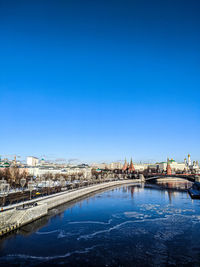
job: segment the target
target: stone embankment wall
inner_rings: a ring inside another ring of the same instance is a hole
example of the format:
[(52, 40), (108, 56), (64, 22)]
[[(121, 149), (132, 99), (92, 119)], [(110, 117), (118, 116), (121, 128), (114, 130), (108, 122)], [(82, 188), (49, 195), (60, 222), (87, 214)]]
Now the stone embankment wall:
[(53, 208), (64, 203), (71, 201), (78, 198), (96, 191), (118, 185), (125, 184), (132, 182), (134, 181), (132, 180), (128, 180), (126, 181), (117, 181), (95, 185), (77, 190), (72, 192), (68, 192), (68, 193), (56, 196), (45, 200), (41, 200), (40, 203), (46, 203), (49, 210)]
[(46, 199), (42, 199), (37, 202), (37, 206), (32, 207), (24, 209), (14, 209), (6, 211), (0, 214), (0, 236), (1, 236), (20, 227), (24, 225), (40, 218), (48, 214), (48, 210), (65, 203), (74, 200), (78, 198), (100, 190), (119, 185), (127, 184), (128, 183), (139, 182), (140, 180), (126, 180), (122, 181), (116, 181), (104, 183), (83, 188), (70, 192), (62, 193), (55, 195), (57, 196), (52, 196)]
[(30, 208), (20, 209), (15, 209), (4, 212), (0, 215), (0, 236), (1, 236), (14, 230), (17, 229), (26, 224), (36, 220), (48, 214), (47, 204), (43, 203), (43, 204), (38, 203), (38, 205)]

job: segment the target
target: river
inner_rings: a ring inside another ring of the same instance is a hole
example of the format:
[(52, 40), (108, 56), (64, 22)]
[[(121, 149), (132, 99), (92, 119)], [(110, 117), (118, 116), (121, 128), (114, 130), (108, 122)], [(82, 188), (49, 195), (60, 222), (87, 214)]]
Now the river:
[(169, 183), (162, 182), (155, 184), (142, 185), (142, 184), (122, 186), (104, 191), (72, 203), (67, 205), (63, 205), (50, 211), (49, 215), (35, 222), (25, 226), (16, 233), (10, 235), (1, 240), (0, 245), (0, 262), (1, 266), (7, 265), (20, 266), (53, 266), (57, 265), (72, 266), (193, 266), (200, 266), (200, 200), (192, 200), (186, 191), (182, 191), (190, 185), (179, 181), (174, 184), (171, 181), (169, 189)]

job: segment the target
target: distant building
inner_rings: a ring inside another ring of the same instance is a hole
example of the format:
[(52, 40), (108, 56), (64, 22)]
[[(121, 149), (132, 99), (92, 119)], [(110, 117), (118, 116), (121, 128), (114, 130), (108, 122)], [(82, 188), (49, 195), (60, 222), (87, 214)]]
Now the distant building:
[(183, 171), (187, 169), (187, 167), (185, 163), (186, 162), (182, 163), (176, 162), (175, 160), (171, 159), (171, 160), (166, 161), (168, 162), (163, 162), (157, 163), (155, 164), (159, 166), (158, 167), (161, 172), (163, 171), (167, 171), (167, 165), (170, 164), (171, 171)]
[(58, 174), (61, 175), (82, 175), (84, 179), (92, 177), (91, 176), (91, 168), (87, 166), (79, 166), (67, 167), (63, 168), (56, 166), (52, 167), (54, 166), (31, 166), (27, 168), (28, 170), (29, 175), (31, 175), (37, 177), (42, 177), (43, 175), (50, 174), (54, 177)]
[(109, 164), (108, 163), (107, 168), (112, 170), (117, 169), (122, 169), (123, 165), (119, 162), (113, 162)]
[(104, 163), (92, 163), (91, 166), (93, 168), (106, 169), (108, 169), (108, 164)]
[(199, 172), (200, 171), (198, 161), (193, 161), (192, 163), (190, 154), (188, 154), (188, 162), (186, 158), (185, 159), (185, 163), (188, 168), (192, 171)]
[(36, 166), (37, 165), (39, 161), (38, 158), (32, 156), (28, 156), (30, 157), (27, 157), (27, 165), (30, 166)]
[(5, 161), (6, 162), (1, 161), (0, 164), (0, 169), (2, 169), (9, 168), (11, 164), (9, 162)]
[(188, 166), (190, 167), (192, 165), (191, 160), (191, 156), (192, 155), (188, 154)]
[(131, 164), (127, 163), (126, 158), (124, 164), (121, 168), (123, 171), (132, 172), (136, 171), (135, 170), (135, 168), (133, 164), (132, 157), (130, 163)]
[(40, 165), (45, 165), (46, 163), (43, 157), (40, 161)]
[(140, 164), (134, 163), (134, 167), (136, 171), (140, 171), (141, 172), (147, 169), (148, 169), (149, 165), (148, 163), (138, 163)]

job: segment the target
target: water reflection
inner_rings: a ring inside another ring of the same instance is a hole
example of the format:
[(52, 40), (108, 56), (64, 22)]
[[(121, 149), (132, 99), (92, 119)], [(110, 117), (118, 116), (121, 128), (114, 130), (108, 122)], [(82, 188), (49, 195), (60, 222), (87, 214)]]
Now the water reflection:
[(160, 179), (156, 180), (156, 184), (163, 188), (168, 189), (177, 190), (182, 191), (180, 190), (186, 191), (191, 187), (193, 183), (184, 179), (176, 178), (175, 180), (173, 177), (170, 181), (170, 179)]
[(70, 204), (61, 206), (55, 209), (51, 210), (47, 216), (35, 222), (24, 227), (15, 235), (10, 236), (1, 242), (0, 261), (0, 265), (14, 265), (29, 266), (31, 265), (50, 266), (61, 264), (72, 266), (180, 266), (199, 266), (200, 258), (200, 242), (199, 238), (200, 230), (200, 205), (198, 200), (193, 202), (185, 191), (186, 187), (181, 181), (167, 181), (159, 183), (149, 184), (143, 184), (123, 186), (97, 194)]

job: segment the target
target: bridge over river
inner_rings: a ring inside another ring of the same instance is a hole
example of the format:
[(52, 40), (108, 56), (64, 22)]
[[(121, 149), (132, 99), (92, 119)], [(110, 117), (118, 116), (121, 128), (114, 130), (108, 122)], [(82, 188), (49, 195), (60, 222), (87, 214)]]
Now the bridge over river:
[(188, 181), (194, 182), (196, 181), (200, 182), (200, 177), (199, 175), (189, 174), (174, 174), (170, 175), (155, 173), (151, 173), (153, 174), (149, 174), (144, 177), (144, 181), (153, 181), (159, 179), (167, 179), (165, 180), (169, 179), (171, 179), (169, 180), (174, 179), (174, 180), (178, 178), (184, 179)]

